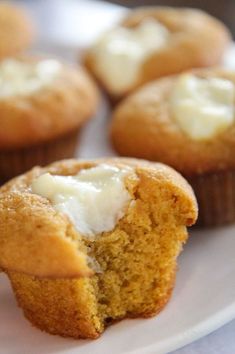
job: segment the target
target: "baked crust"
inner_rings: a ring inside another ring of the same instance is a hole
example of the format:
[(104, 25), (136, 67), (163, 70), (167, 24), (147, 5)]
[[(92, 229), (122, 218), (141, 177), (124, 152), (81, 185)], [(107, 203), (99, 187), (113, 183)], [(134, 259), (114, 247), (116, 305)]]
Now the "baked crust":
[(20, 8), (14, 5), (12, 5), (6, 2), (1, 2), (0, 7), (0, 59), (17, 54), (27, 48), (31, 43), (33, 39), (34, 35), (34, 29), (31, 20), (27, 14)]
[[(224, 132), (217, 135), (210, 139), (202, 141), (194, 140), (182, 131), (173, 116), (170, 109), (169, 98), (176, 80), (177, 75), (157, 80), (147, 85), (129, 97), (116, 108), (111, 125), (111, 138), (114, 146), (121, 155), (138, 157), (161, 162), (168, 164), (176, 169), (186, 176), (190, 176), (226, 170), (235, 170), (235, 123)], [(231, 80), (235, 85), (235, 73), (221, 69), (205, 69), (192, 72), (202, 78), (212, 77), (219, 77)]]
[(231, 35), (225, 25), (215, 18), (200, 10), (187, 8), (155, 7), (142, 7), (133, 11), (121, 22), (121, 25), (130, 28), (135, 27), (144, 20), (148, 18), (154, 18), (167, 27), (172, 34), (169, 44), (160, 49), (147, 58), (142, 65), (138, 79), (135, 85), (128, 91), (118, 94), (112, 90), (112, 87), (108, 87), (101, 76), (96, 72), (96, 59), (91, 49), (85, 54), (85, 64), (94, 75), (114, 101), (119, 99), (147, 82), (164, 76), (178, 73), (193, 68), (207, 67), (219, 64), (221, 61), (225, 50), (231, 41)]
[[(162, 183), (174, 193), (179, 210), (180, 224), (185, 225), (192, 225), (197, 217), (197, 204), (193, 191), (186, 181), (174, 170), (164, 165), (129, 159), (104, 159), (102, 160), (88, 161), (66, 160), (54, 163), (44, 168), (36, 167), (29, 172), (10, 181), (0, 189), (0, 266), (3, 270), (23, 273), (43, 278), (72, 278), (80, 276), (91, 275), (92, 271), (87, 263), (85, 251), (79, 244), (82, 235), (77, 232), (66, 215), (56, 211), (48, 200), (38, 195), (32, 194), (29, 188), (34, 178), (46, 172), (61, 175), (75, 175), (80, 169), (92, 167), (100, 163), (106, 163), (118, 166), (128, 165), (133, 167), (136, 174), (148, 188), (154, 188), (155, 183)], [(133, 183), (137, 183), (135, 177)], [(146, 182), (151, 179), (152, 183)]]
[[(29, 95), (21, 95), (0, 99), (1, 124), (0, 135), (0, 150), (13, 150), (43, 143), (64, 135), (80, 127), (96, 110), (99, 96), (98, 91), (93, 81), (83, 68), (75, 68), (62, 64), (62, 68), (58, 75), (51, 84), (42, 88)], [(34, 62), (40, 60), (32, 57), (19, 58), (24, 62)]]

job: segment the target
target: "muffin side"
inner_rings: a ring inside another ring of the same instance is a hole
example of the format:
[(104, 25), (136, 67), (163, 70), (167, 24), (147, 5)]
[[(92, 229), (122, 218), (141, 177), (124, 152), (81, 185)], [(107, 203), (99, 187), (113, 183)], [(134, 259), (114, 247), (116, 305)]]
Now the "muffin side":
[(14, 176), (21, 174), (28, 170), (35, 165), (44, 165), (61, 158), (65, 159), (73, 156), (76, 149), (79, 144), (79, 138), (81, 129), (77, 128), (70, 132), (42, 144), (32, 145), (34, 146), (24, 148), (2, 151), (0, 151), (0, 184), (4, 183)]
[(196, 225), (199, 227), (212, 227), (230, 224), (235, 222), (235, 170), (226, 170), (228, 171), (223, 171), (205, 174), (194, 177), (189, 177), (187, 178), (193, 189), (197, 197), (198, 202), (200, 211), (198, 221)]
[(42, 280), (28, 275), (12, 272), (7, 272), (12, 285), (18, 304), (23, 310), (25, 317), (35, 326), (42, 330), (52, 334), (58, 334), (65, 337), (84, 338), (90, 338), (94, 339), (98, 337), (103, 330), (103, 326), (98, 313), (94, 279), (82, 278), (71, 280)]

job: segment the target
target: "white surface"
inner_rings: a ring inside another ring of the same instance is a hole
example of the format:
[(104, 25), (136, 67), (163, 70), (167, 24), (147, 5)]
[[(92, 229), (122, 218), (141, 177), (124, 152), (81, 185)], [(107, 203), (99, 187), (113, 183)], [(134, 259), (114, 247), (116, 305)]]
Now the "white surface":
[(81, 47), (87, 46), (98, 37), (101, 33), (105, 31), (115, 24), (127, 11), (124, 7), (111, 5), (102, 1), (82, 0), (33, 0), (17, 0), (14, 2), (23, 4), (30, 11), (33, 16), (38, 29), (38, 41), (49, 44), (51, 43), (59, 45), (64, 44), (66, 47), (78, 45)]
[[(52, 354), (56, 353), (65, 354), (103, 354), (128, 353), (134, 354), (165, 353), (187, 344), (198, 338), (203, 336), (221, 326), (235, 317), (235, 227), (228, 227), (215, 230), (200, 232), (192, 232), (190, 240), (180, 258), (180, 264), (175, 291), (169, 304), (159, 316), (146, 320), (125, 320), (109, 328), (100, 339), (93, 341), (77, 341), (49, 335), (34, 328), (25, 319), (16, 304), (7, 280), (4, 275), (0, 275), (0, 354)], [(105, 27), (110, 20), (115, 20), (116, 12), (116, 7), (108, 6), (106, 11), (102, 2), (96, 3), (96, 8), (89, 6), (91, 1), (59, 0), (38, 1), (21, 1), (27, 3), (33, 14), (37, 14), (39, 23), (43, 29), (40, 38), (45, 38), (48, 33), (48, 43), (55, 41), (56, 46), (47, 45), (43, 44), (44, 49), (70, 59), (75, 58), (76, 54), (75, 42), (79, 47), (86, 43), (86, 35), (82, 36), (82, 44), (75, 35), (87, 33), (86, 28), (90, 27), (88, 39), (92, 40), (99, 31), (100, 22)], [(107, 103), (100, 109), (99, 118), (89, 123), (84, 131), (81, 142), (80, 156), (85, 157), (113, 156), (114, 154), (107, 140), (108, 110)], [(174, 354), (231, 354), (235, 352), (235, 342), (234, 338), (235, 320), (225, 327), (186, 347), (174, 352)], [(74, 20), (79, 7), (82, 3), (83, 14), (89, 14), (81, 21), (70, 20), (71, 15)], [(229, 66), (234, 66), (234, 49), (232, 49), (226, 61)], [(58, 19), (63, 20), (65, 25), (61, 28), (57, 23)], [(122, 11), (117, 7), (118, 18)]]

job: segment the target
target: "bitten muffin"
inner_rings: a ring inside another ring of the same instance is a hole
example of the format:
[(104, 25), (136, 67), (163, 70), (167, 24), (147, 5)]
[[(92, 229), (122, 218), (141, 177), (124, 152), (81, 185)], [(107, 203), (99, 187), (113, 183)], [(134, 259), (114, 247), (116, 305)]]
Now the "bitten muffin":
[(79, 338), (96, 338), (104, 331), (105, 327), (114, 321), (129, 317), (148, 317), (157, 314), (169, 300), (174, 284), (177, 265), (177, 258), (187, 238), (187, 226), (193, 225), (197, 217), (197, 204), (191, 187), (177, 172), (164, 165), (129, 159), (107, 159), (91, 161), (64, 160), (43, 168), (38, 167), (6, 184), (0, 191), (0, 266), (9, 277), (19, 305), (23, 310), (26, 317), (36, 326), (50, 333)]
[(225, 71), (221, 69), (204, 69), (158, 80), (144, 87), (121, 103), (114, 113), (111, 129), (112, 140), (116, 149), (121, 155), (138, 157), (166, 163), (178, 170), (187, 178), (196, 193), (199, 205), (199, 224), (209, 226), (223, 224), (235, 221), (235, 116), (234, 112), (235, 92), (235, 72)]
[(34, 27), (31, 20), (28, 15), (24, 10), (14, 5), (1, 1), (0, 6), (0, 59), (2, 59), (9, 56), (13, 56), (21, 52), (27, 48), (31, 43), (33, 39), (34, 35)]
[(85, 56), (85, 62), (90, 71), (93, 73), (108, 94), (114, 101), (119, 99), (126, 95), (138, 87), (149, 81), (168, 75), (178, 73), (188, 69), (200, 67), (206, 67), (216, 65), (220, 63), (226, 49), (231, 41), (231, 36), (227, 28), (218, 20), (200, 10), (184, 8), (156, 7), (147, 7), (138, 9), (130, 12), (120, 25), (103, 34), (93, 45), (87, 52)]
[(24, 59), (12, 58), (0, 62), (0, 114), (1, 118), (0, 133), (0, 182), (4, 182), (10, 178), (24, 172), (37, 164), (45, 165), (58, 159), (68, 158), (74, 156), (79, 131), (84, 122), (93, 115), (96, 109), (98, 100), (98, 93), (95, 85), (86, 72), (81, 68), (73, 68), (54, 59), (34, 59), (29, 57)]

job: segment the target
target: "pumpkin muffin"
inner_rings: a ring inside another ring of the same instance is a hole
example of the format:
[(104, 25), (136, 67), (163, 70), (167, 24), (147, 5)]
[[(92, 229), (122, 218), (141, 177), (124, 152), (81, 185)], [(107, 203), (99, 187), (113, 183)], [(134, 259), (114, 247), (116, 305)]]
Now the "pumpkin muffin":
[(118, 152), (122, 155), (144, 158), (169, 164), (185, 176), (192, 186), (196, 194), (199, 205), (199, 224), (210, 226), (234, 222), (235, 218), (235, 118), (234, 110), (235, 96), (235, 72), (227, 71), (220, 69), (204, 69), (161, 79), (147, 85), (128, 98), (118, 107), (114, 113), (111, 129), (111, 133), (113, 144)]
[(191, 187), (178, 173), (165, 165), (129, 159), (106, 159), (91, 161), (67, 160), (55, 163), (44, 168), (36, 167), (29, 172), (8, 182), (0, 191), (0, 266), (9, 277), (19, 305), (23, 310), (26, 317), (37, 327), (50, 333), (77, 338), (96, 338), (104, 331), (105, 327), (115, 321), (125, 318), (153, 316), (159, 312), (169, 300), (174, 284), (177, 265), (177, 257), (187, 239), (187, 226), (193, 225), (197, 217), (197, 204)]
[(83, 123), (94, 114), (97, 106), (98, 93), (94, 83), (82, 68), (73, 68), (54, 59), (36, 59), (29, 57), (21, 59), (17, 58), (6, 59), (0, 63), (0, 114), (1, 118), (0, 135), (0, 182), (4, 182), (10, 178), (24, 172), (37, 164), (45, 165), (58, 159), (73, 157), (77, 143), (78, 134)]
[(86, 53), (85, 62), (88, 68), (95, 76), (108, 94), (115, 101), (127, 95), (133, 90), (147, 82), (164, 76), (181, 72), (192, 68), (213, 66), (219, 64), (231, 40), (231, 36), (227, 28), (218, 20), (200, 10), (185, 8), (157, 7), (143, 7), (129, 13), (120, 24), (101, 36)]
[(25, 50), (31, 43), (33, 38), (34, 32), (34, 27), (28, 15), (24, 11), (24, 10), (14, 5), (12, 5), (6, 2), (1, 2), (0, 5), (0, 60), (9, 56), (13, 56)]

